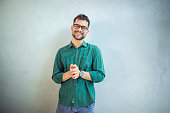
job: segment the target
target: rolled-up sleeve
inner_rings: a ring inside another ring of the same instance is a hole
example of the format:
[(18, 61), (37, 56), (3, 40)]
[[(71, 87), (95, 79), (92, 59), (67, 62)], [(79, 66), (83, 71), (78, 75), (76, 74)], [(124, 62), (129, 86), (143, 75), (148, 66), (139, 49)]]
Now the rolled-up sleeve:
[(89, 71), (91, 78), (94, 83), (97, 83), (103, 81), (105, 77), (105, 73), (103, 61), (102, 55), (100, 50), (96, 45), (95, 48), (93, 50), (93, 54), (91, 55), (93, 55), (92, 70), (93, 71)]
[(58, 51), (56, 56), (53, 68), (53, 73), (52, 77), (53, 81), (59, 84), (63, 83), (62, 82), (62, 78), (64, 73), (63, 65), (61, 61), (61, 56), (60, 51)]

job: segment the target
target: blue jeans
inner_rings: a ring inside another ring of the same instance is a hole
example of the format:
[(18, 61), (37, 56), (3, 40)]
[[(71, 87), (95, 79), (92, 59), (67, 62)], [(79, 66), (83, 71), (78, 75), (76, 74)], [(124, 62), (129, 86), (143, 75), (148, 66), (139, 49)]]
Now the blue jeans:
[(58, 103), (58, 107), (56, 111), (56, 113), (94, 113), (94, 104), (92, 104), (88, 106), (82, 107), (76, 107), (66, 106), (62, 104)]

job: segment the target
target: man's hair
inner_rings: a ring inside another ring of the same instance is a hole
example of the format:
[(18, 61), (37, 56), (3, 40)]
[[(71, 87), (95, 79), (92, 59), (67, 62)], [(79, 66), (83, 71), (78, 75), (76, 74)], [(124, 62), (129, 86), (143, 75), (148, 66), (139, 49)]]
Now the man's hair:
[(88, 17), (89, 16), (87, 16), (83, 14), (80, 14), (74, 18), (73, 25), (75, 23), (76, 19), (81, 20), (86, 20), (88, 23), (88, 28), (90, 25), (90, 21)]

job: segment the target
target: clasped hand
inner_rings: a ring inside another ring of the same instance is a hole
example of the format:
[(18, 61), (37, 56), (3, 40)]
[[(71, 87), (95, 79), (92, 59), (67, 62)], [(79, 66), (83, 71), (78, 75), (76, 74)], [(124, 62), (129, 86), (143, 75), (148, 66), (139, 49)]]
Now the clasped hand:
[(70, 66), (70, 73), (72, 74), (72, 78), (75, 79), (77, 79), (79, 77), (80, 71), (77, 65), (75, 64), (73, 65), (72, 63)]

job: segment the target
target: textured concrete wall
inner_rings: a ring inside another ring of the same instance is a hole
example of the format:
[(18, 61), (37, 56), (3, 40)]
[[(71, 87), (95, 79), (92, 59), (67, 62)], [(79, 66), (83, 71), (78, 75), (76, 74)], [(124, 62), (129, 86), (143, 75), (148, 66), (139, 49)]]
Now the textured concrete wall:
[(73, 19), (77, 14), (82, 13), (88, 15), (91, 21), (90, 32), (86, 38), (86, 42), (98, 45), (102, 52), (106, 71), (106, 77), (104, 81), (98, 84), (95, 84), (96, 90), (96, 113), (170, 113), (170, 95), (170, 67), (170, 17), (169, 12), (170, 8), (170, 4), (169, 0), (103, 0), (88, 0), (84, 1), (58, 0), (1, 0), (0, 3), (0, 59), (0, 112), (3, 113), (54, 113), (57, 106), (59, 85), (56, 84), (51, 80), (53, 64), (56, 53), (59, 48), (67, 44), (71, 41), (71, 27)]

